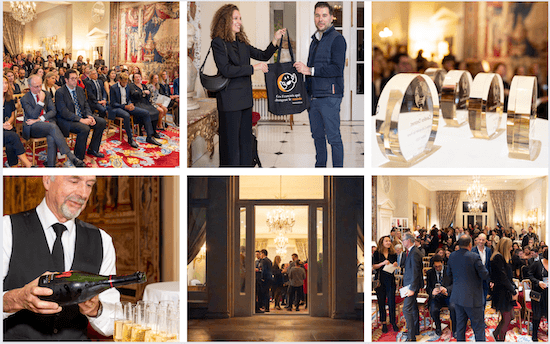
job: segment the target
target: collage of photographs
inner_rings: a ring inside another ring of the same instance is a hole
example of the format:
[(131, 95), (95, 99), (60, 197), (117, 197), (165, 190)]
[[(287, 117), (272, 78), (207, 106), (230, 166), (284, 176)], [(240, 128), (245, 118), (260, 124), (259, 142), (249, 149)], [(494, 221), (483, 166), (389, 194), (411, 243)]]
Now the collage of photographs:
[[(292, 1), (3, 1), (3, 76), (4, 128), (3, 151), (3, 336), (1, 341), (204, 342), (216, 341), (311, 342), (460, 342), (471, 341), (548, 342), (548, 235), (546, 217), (549, 211), (548, 2)], [(180, 150), (180, 110), (187, 115), (187, 150)], [(186, 98), (180, 101), (180, 74), (186, 81)], [(372, 256), (364, 255), (367, 238)]]

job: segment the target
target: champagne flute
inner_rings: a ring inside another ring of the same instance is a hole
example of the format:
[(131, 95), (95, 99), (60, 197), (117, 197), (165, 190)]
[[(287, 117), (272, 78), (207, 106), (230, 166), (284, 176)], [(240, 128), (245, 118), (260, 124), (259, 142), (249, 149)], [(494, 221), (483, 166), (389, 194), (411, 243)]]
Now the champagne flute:
[(122, 332), (122, 341), (125, 342), (130, 342), (131, 340), (131, 336), (133, 324), (133, 318), (134, 306), (131, 302), (126, 302), (123, 309), (124, 311), (125, 323), (124, 321)]
[(122, 341), (122, 331), (125, 320), (124, 316), (123, 303), (119, 302), (118, 301), (115, 305), (114, 320), (114, 325), (113, 338), (115, 342), (118, 342)]
[(145, 334), (144, 341), (147, 342), (153, 342), (155, 341), (155, 337), (157, 333), (156, 323), (157, 311), (156, 313), (157, 305), (158, 304), (151, 302), (146, 303), (146, 308), (145, 321), (149, 329)]
[(131, 332), (131, 342), (144, 342), (145, 333), (147, 329), (145, 322), (144, 324), (145, 318), (145, 301), (138, 301), (134, 308), (134, 325)]

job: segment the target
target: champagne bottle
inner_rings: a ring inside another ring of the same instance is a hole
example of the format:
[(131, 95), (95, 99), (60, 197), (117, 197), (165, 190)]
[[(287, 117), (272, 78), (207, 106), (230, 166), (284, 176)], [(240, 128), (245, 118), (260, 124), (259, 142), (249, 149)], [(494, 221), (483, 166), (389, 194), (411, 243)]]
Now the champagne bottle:
[(38, 286), (53, 289), (53, 294), (49, 296), (40, 296), (40, 299), (58, 303), (61, 307), (84, 302), (104, 291), (110, 288), (124, 285), (146, 283), (146, 276), (144, 272), (137, 272), (131, 275), (117, 276), (113, 275), (107, 276), (98, 275), (80, 271), (67, 271), (67, 272), (44, 275), (39, 278)]

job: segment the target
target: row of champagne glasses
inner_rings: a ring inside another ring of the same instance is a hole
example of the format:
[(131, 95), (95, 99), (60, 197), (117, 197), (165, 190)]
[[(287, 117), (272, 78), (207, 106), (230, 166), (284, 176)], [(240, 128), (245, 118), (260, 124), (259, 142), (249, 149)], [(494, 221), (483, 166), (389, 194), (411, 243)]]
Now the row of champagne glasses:
[(127, 302), (120, 302), (115, 305), (114, 334), (114, 341), (119, 342), (177, 342), (179, 339), (179, 306), (172, 301), (149, 302), (143, 301), (138, 301), (134, 304)]

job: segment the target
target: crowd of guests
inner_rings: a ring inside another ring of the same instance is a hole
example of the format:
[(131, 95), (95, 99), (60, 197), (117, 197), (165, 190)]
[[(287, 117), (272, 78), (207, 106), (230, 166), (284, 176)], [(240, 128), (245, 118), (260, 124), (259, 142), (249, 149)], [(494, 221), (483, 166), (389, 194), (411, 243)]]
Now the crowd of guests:
[(307, 310), (307, 277), (308, 263), (301, 261), (296, 253), (292, 254), (292, 260), (287, 264), (281, 264), (281, 257), (277, 255), (272, 262), (268, 257), (268, 250), (255, 251), (256, 257), (255, 265), (256, 283), (256, 302), (255, 309), (256, 313), (261, 313), (270, 312), (270, 307), (272, 301), (274, 304), (272, 309), (282, 310), (281, 306), (284, 306), (287, 311), (299, 311), (302, 304)]
[[(390, 56), (385, 55), (383, 50), (376, 46), (373, 48), (372, 71), (372, 96), (373, 102), (372, 115), (375, 115), (379, 97), (386, 83), (394, 76), (399, 73), (424, 73), (427, 68), (441, 68), (448, 72), (451, 70), (462, 70), (469, 71), (473, 78), (479, 73), (485, 71), (481, 61), (458, 61), (454, 55), (450, 54), (444, 57), (441, 61), (428, 60), (422, 56), (423, 50), (418, 51), (417, 57), (413, 59), (408, 55), (406, 46), (400, 46), (395, 49), (396, 52)], [(519, 65), (514, 68), (512, 75), (536, 76), (538, 84), (537, 117), (548, 119), (548, 85), (547, 76), (544, 75), (539, 64), (535, 62), (528, 66)], [(493, 65), (490, 72), (498, 74), (502, 77), (503, 81), (505, 98), (504, 111), (507, 111), (508, 96), (510, 89), (511, 80), (508, 72), (510, 69), (506, 63), (498, 62)]]
[[(484, 313), (486, 302), (491, 301), (491, 307), (500, 313), (501, 319), (494, 332), (496, 341), (504, 341), (515, 308), (522, 307), (518, 302), (518, 292), (520, 285), (514, 281), (530, 281), (530, 296), (532, 308), (532, 340), (537, 342), (539, 326), (542, 317), (548, 318), (548, 247), (536, 234), (532, 226), (518, 234), (513, 228), (504, 229), (500, 226), (491, 230), (488, 226), (470, 225), (467, 229), (461, 228), (441, 230), (434, 225), (429, 232), (424, 228), (417, 227), (413, 230), (392, 228), (390, 235), (381, 237), (372, 253), (373, 289), (376, 294), (383, 333), (388, 331), (386, 309), (388, 304), (390, 325), (398, 333), (396, 314), (396, 298), (403, 297), (403, 314), (406, 320), (408, 341), (415, 341), (419, 331), (419, 313), (417, 299), (419, 292), (427, 294), (429, 311), (435, 325), (435, 333), (441, 337), (442, 331), (440, 314), (443, 307), (448, 307), (450, 311), (453, 337), (460, 341), (465, 341), (466, 324), (469, 318), (477, 341), (485, 341), (485, 328)], [(403, 290), (397, 290), (396, 280), (402, 280)]]
[[(106, 120), (122, 119), (128, 143), (133, 149), (140, 148), (133, 137), (132, 121), (139, 126), (138, 133), (145, 133), (147, 143), (162, 146), (156, 139), (160, 138), (159, 132), (166, 129), (165, 117), (169, 111), (173, 116), (175, 125), (179, 127), (179, 78), (176, 71), (175, 77), (170, 84), (167, 71), (144, 76), (138, 66), (129, 69), (123, 65), (116, 66), (109, 68), (100, 54), (93, 64), (79, 56), (76, 61), (72, 59), (72, 53), (67, 53), (61, 58), (57, 55), (48, 55), (45, 60), (38, 51), (34, 54), (18, 54), (14, 56), (4, 53), (3, 67), (4, 109), (4, 143), (9, 166), (16, 166), (20, 160), (22, 165), (28, 167), (32, 165), (25, 156), (25, 149), (16, 130), (15, 112), (18, 105), (22, 108), (24, 116), (21, 133), (24, 140), (32, 138), (46, 138), (48, 147), (45, 167), (55, 167), (58, 156), (65, 154), (75, 167), (85, 167), (84, 159), (86, 154), (95, 157), (105, 157), (100, 151), (103, 131), (106, 127)], [(69, 149), (66, 140), (70, 133), (76, 134), (74, 153)], [(89, 131), (93, 131), (92, 137), (88, 146)], [(165, 102), (161, 101), (162, 96), (166, 97)]]

